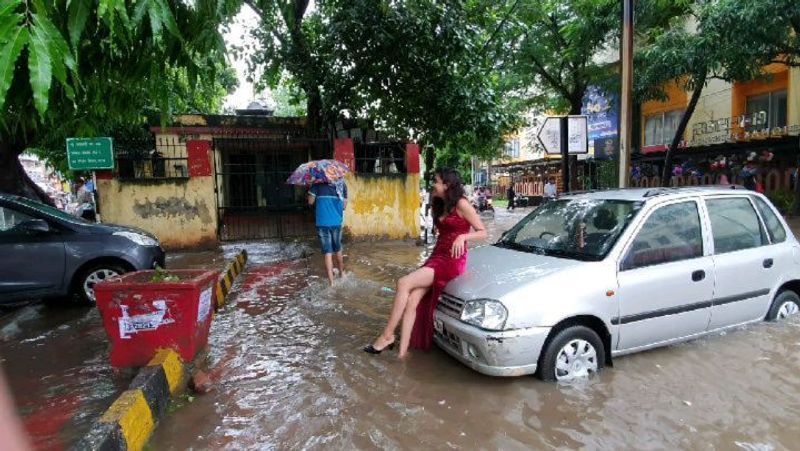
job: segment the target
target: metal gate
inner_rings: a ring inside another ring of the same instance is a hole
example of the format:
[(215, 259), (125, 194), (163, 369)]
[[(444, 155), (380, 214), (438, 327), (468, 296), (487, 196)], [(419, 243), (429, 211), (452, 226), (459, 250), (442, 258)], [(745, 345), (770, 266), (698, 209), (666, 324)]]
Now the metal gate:
[(215, 162), (215, 187), (219, 221), (218, 236), (221, 241), (313, 236), (315, 232), (314, 223), (314, 214), (307, 204), (305, 188), (289, 185), (284, 182), (298, 165), (311, 159), (328, 158), (331, 152), (330, 141), (323, 139), (284, 139), (268, 137), (229, 137), (213, 139)]

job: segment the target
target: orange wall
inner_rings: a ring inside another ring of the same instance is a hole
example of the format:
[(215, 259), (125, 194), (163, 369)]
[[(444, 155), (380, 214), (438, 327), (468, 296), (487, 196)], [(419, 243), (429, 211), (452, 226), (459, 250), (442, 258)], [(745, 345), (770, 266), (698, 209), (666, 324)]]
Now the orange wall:
[(642, 117), (645, 118), (654, 114), (671, 111), (679, 109), (685, 109), (688, 102), (688, 95), (686, 91), (673, 82), (672, 81), (665, 89), (668, 99), (664, 102), (660, 101), (647, 101), (642, 104)]
[(764, 67), (764, 72), (772, 75), (767, 81), (755, 80), (744, 83), (735, 83), (733, 88), (732, 99), (732, 113), (735, 118), (746, 113), (746, 101), (747, 97), (766, 93), (774, 91), (784, 90), (788, 89), (788, 70), (787, 66), (780, 64), (773, 64)]

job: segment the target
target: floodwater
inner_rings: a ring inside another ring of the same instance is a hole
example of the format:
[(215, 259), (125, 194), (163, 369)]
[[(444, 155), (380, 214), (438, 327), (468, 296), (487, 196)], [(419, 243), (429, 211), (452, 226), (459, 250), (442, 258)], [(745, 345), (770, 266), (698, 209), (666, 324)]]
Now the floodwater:
[[(429, 250), (409, 242), (379, 241), (346, 246), (346, 261), (350, 274), (333, 288), (326, 288), (319, 253), (300, 259), (312, 249), (303, 245), (247, 245), (252, 258), (231, 302), (215, 320), (207, 356), (201, 362), (215, 382), (214, 392), (185, 399), (183, 405), (160, 424), (150, 444), (153, 450), (208, 449), (413, 449), (743, 449), (748, 450), (799, 449), (800, 439), (800, 318), (779, 324), (758, 324), (691, 342), (616, 359), (614, 366), (587, 380), (568, 385), (544, 383), (532, 377), (492, 378), (475, 373), (439, 350), (413, 353), (407, 361), (398, 361), (396, 351), (374, 356), (360, 351), (378, 335), (388, 315), (392, 298), (384, 287), (392, 287), (396, 279), (419, 265)], [(499, 213), (486, 223), (495, 238), (527, 212)], [(287, 257), (291, 261), (277, 265), (272, 264)]]
[[(0, 320), (0, 362), (24, 425), (36, 449), (58, 450), (67, 448), (82, 437), (100, 415), (129, 384), (134, 374), (131, 370), (114, 370), (108, 363), (108, 344), (98, 312), (94, 307), (76, 305), (69, 299), (58, 299), (43, 303), (36, 303), (16, 308), (3, 308)], [(235, 251), (229, 245), (217, 250), (170, 254), (166, 265), (171, 268), (221, 268)], [(275, 245), (272, 249), (266, 248), (266, 252), (281, 253), (287, 245)], [(258, 256), (265, 247), (261, 246), (253, 252)], [(0, 437), (0, 451), (4, 447)]]

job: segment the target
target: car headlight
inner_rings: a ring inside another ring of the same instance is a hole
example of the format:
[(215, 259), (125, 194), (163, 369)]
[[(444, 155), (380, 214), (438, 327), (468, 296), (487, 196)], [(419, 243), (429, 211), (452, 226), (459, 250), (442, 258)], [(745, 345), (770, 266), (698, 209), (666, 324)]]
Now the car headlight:
[(493, 330), (503, 330), (508, 315), (506, 307), (500, 301), (489, 299), (476, 299), (465, 302), (461, 315), (461, 320), (467, 323), (484, 329)]
[(124, 231), (113, 232), (113, 236), (118, 236), (123, 237), (139, 245), (146, 246), (158, 246), (159, 242), (155, 239), (145, 235), (137, 233)]

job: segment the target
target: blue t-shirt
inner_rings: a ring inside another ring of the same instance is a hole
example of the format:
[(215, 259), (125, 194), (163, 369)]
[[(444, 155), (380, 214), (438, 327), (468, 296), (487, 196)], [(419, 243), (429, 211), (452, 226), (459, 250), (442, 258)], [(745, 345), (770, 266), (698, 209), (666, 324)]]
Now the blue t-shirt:
[[(338, 196), (335, 186), (328, 184), (313, 184), (309, 190), (309, 194), (315, 197), (316, 226), (321, 227), (341, 227), (343, 220), (344, 201)], [(347, 188), (345, 184), (343, 187), (343, 199), (347, 200)]]

